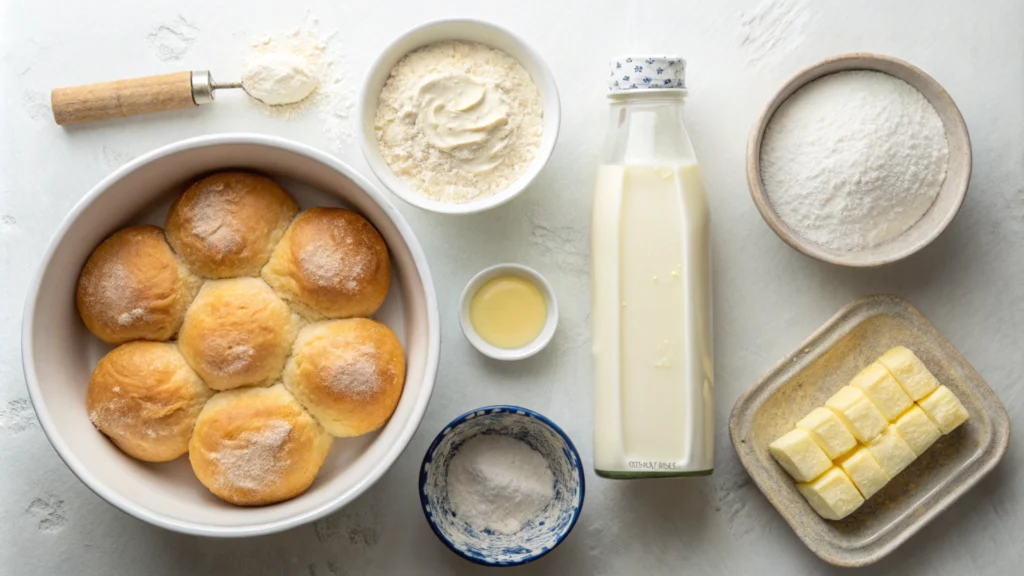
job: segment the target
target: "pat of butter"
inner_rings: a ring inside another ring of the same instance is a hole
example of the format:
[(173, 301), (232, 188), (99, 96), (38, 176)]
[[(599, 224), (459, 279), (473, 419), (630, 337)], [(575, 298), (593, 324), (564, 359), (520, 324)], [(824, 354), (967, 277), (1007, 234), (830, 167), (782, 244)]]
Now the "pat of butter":
[(910, 350), (902, 346), (898, 346), (891, 349), (881, 356), (877, 361), (885, 366), (912, 400), (916, 402), (936, 389), (940, 385), (934, 376), (917, 356)]
[(805, 430), (797, 428), (782, 436), (769, 445), (769, 450), (782, 467), (798, 482), (805, 482), (811, 480), (832, 466), (831, 460)]
[(816, 512), (824, 518), (831, 520), (840, 520), (853, 512), (864, 503), (864, 499), (848, 476), (839, 467), (833, 467), (812, 482), (798, 484), (797, 488)]
[(943, 434), (948, 434), (968, 419), (969, 415), (965, 408), (953, 392), (945, 386), (941, 386), (930, 394), (920, 400), (918, 404), (927, 415), (937, 426)]
[(890, 480), (900, 473), (916, 459), (916, 455), (894, 428), (890, 426), (872, 441), (867, 444), (867, 448), (877, 461)]
[(893, 421), (914, 403), (900, 385), (893, 377), (885, 366), (878, 362), (874, 362), (859, 373), (851, 382), (851, 386), (861, 389), (865, 394), (878, 408), (888, 421)]
[(814, 441), (818, 444), (830, 459), (834, 459), (844, 454), (856, 446), (856, 440), (850, 431), (837, 415), (827, 408), (817, 407), (796, 424), (797, 428), (805, 429)]
[(892, 426), (918, 457), (923, 453), (941, 436), (940, 430), (919, 406), (915, 405), (897, 419)]
[(864, 447), (860, 447), (837, 463), (850, 478), (866, 500), (883, 488), (889, 479), (881, 466), (868, 449)]
[(864, 393), (861, 389), (850, 386), (844, 386), (824, 404), (834, 412), (860, 442), (867, 442), (871, 440), (883, 431), (887, 424), (886, 418)]

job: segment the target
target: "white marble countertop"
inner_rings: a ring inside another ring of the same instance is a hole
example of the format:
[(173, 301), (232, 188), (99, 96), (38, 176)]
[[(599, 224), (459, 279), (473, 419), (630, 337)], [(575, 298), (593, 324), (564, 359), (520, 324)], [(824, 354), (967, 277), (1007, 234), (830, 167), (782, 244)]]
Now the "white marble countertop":
[[(552, 555), (510, 572), (564, 573), (819, 574), (833, 570), (808, 551), (751, 482), (739, 464), (726, 434), (726, 420), (737, 396), (846, 302), (871, 293), (895, 293), (915, 304), (957, 346), (1000, 395), (1016, 427), (1024, 424), (1024, 86), (1024, 5), (1018, 0), (817, 1), (807, 0), (743, 0), (727, 2), (630, 1), (418, 2), (299, 2), (179, 0), (175, 2), (2, 0), (0, 12), (0, 334), (0, 575), (200, 574), (290, 574), (314, 576), (373, 573), (476, 574), (484, 570), (455, 556), (435, 538), (421, 515), (414, 476), (428, 442), (448, 420), (466, 410), (493, 403), (522, 404), (552, 417), (573, 437), (589, 467), (591, 451), (588, 248), (590, 197), (605, 118), (605, 57), (628, 51), (680, 52), (689, 60), (688, 126), (702, 165), (713, 216), (717, 442), (717, 469), (711, 478), (652, 482), (607, 481), (588, 475), (587, 503), (574, 533)], [(424, 246), (437, 282), (445, 347), (435, 393), (420, 429), (396, 465), (356, 503), (322, 521), (273, 536), (239, 540), (213, 540), (174, 534), (132, 519), (94, 495), (61, 463), (34, 419), (21, 370), (20, 323), (27, 286), (51, 235), (69, 209), (102, 177), (134, 156), (177, 139), (218, 132), (249, 131), (280, 135), (327, 149), (370, 176), (356, 144), (324, 134), (314, 113), (289, 121), (268, 117), (238, 98), (227, 97), (199, 110), (59, 129), (48, 115), (48, 92), (52, 87), (204, 67), (225, 79), (238, 75), (249, 40), (302, 22), (308, 8), (344, 55), (335, 65), (347, 73), (354, 91), (373, 58), (396, 34), (432, 18), (461, 15), (493, 20), (520, 33), (545, 57), (559, 84), (564, 109), (559, 143), (546, 170), (527, 193), (501, 209), (471, 217), (445, 218), (399, 204)], [(928, 248), (898, 265), (867, 271), (840, 269), (802, 257), (777, 239), (760, 218), (748, 194), (743, 166), (747, 131), (773, 90), (795, 70), (831, 54), (868, 50), (907, 59), (933, 75), (959, 103), (974, 142), (974, 175), (966, 203), (948, 231)], [(1020, 536), (1024, 531), (1024, 440), (1016, 428), (1003, 463), (973, 491), (871, 571), (880, 574), (1009, 574), (1024, 562)], [(522, 262), (544, 272), (560, 296), (562, 322), (552, 347), (532, 360), (507, 364), (485, 360), (460, 335), (456, 313), (459, 292), (473, 272), (500, 261)]]

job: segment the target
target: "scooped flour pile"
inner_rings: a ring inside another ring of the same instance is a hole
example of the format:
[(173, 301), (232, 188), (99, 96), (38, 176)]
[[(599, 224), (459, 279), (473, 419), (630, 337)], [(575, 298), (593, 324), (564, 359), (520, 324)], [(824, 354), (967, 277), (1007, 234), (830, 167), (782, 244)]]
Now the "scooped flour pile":
[(297, 119), (311, 109), (316, 109), (319, 122), (330, 148), (336, 151), (343, 148), (352, 141), (351, 112), (354, 101), (352, 83), (343, 65), (344, 57), (336, 32), (324, 33), (317, 28), (318, 20), (307, 13), (303, 23), (290, 29), (261, 36), (250, 45), (242, 78), (245, 88), (262, 101), (252, 100), (267, 115), (287, 120)]
[(907, 83), (887, 74), (869, 71), (849, 71), (829, 75), (798, 90), (775, 112), (764, 134), (760, 155), (762, 179), (770, 201), (780, 218), (797, 234), (818, 244), (839, 251), (858, 251), (886, 243), (902, 234), (920, 220), (934, 202), (945, 179), (949, 157), (945, 131), (939, 115), (921, 93)]

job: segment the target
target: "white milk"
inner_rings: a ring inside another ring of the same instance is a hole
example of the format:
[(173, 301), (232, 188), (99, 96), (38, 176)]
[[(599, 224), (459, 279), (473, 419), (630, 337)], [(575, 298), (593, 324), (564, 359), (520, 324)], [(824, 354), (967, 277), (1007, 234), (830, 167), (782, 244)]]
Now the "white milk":
[(595, 389), (594, 436), (594, 466), (599, 475), (616, 478), (699, 475), (710, 474), (713, 467), (713, 378), (708, 208), (698, 167), (682, 122), (682, 90), (660, 90), (614, 96), (608, 162), (599, 168), (593, 207), (592, 238), (592, 317)]

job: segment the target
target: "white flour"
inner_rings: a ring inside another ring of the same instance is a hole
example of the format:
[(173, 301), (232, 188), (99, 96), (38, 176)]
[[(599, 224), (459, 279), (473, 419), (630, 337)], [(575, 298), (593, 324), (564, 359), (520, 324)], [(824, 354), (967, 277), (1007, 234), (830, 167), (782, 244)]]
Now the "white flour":
[(748, 54), (747, 66), (757, 66), (770, 60), (777, 60), (783, 55), (793, 50), (803, 42), (810, 15), (807, 5), (807, 0), (762, 0), (755, 8), (739, 14), (740, 24), (741, 45)]
[[(257, 68), (263, 68), (263, 75), (268, 79), (280, 73), (281, 60), (301, 61), (298, 77), (281, 78), (280, 92), (288, 92), (288, 96), (279, 99), (294, 102), (290, 104), (266, 105), (254, 100), (255, 105), (268, 115), (287, 120), (297, 119), (310, 109), (316, 109), (318, 122), (330, 148), (336, 152), (342, 151), (352, 140), (351, 111), (354, 101), (352, 83), (343, 65), (343, 54), (336, 32), (324, 33), (317, 28), (318, 19), (307, 12), (303, 22), (299, 26), (280, 32), (265, 34), (251, 44), (247, 58), (247, 74)], [(307, 97), (294, 101), (300, 90), (309, 89), (311, 83), (316, 84)]]
[(520, 63), (507, 54), (483, 44), (459, 41), (446, 41), (432, 44), (406, 55), (394, 67), (380, 94), (375, 121), (377, 142), (384, 160), (397, 176), (427, 197), (441, 202), (462, 203), (491, 195), (505, 188), (525, 171), (532, 162), (540, 145), (542, 134), (543, 107), (538, 89)]
[(242, 77), (243, 86), (248, 94), (269, 105), (277, 105), (294, 104), (303, 100), (312, 93), (319, 83), (318, 71), (315, 62), (296, 54), (285, 52), (259, 55), (250, 62)]
[(925, 214), (935, 200), (945, 178), (949, 153), (944, 128), (936, 111), (916, 89), (896, 78), (879, 72), (851, 71), (827, 76), (800, 89), (777, 110), (766, 130), (760, 153), (762, 177), (770, 202), (782, 220), (799, 235), (825, 247), (841, 251), (857, 251), (886, 243), (909, 229)]
[(450, 462), (447, 481), (450, 505), (456, 515), (478, 531), (486, 530), (506, 534), (519, 532), (527, 522), (541, 513), (554, 497), (554, 477), (544, 457), (524, 442), (507, 436), (493, 435), (478, 435), (465, 442)]
[[(326, 53), (328, 38), (322, 37), (316, 29), (305, 24), (282, 32), (268, 34), (252, 43), (242, 81), (248, 92), (251, 84), (255, 84), (257, 104), (268, 115), (288, 119), (296, 118), (312, 105), (324, 105), (325, 96), (321, 90), (311, 90), (312, 94), (291, 102), (283, 102), (289, 95), (276, 92), (291, 92), (307, 88), (311, 82), (313, 89), (329, 83), (327, 79), (331, 73), (332, 63)], [(274, 76), (289, 75), (280, 68), (290, 65), (294, 73), (309, 79), (304, 82), (294, 78), (283, 78), (279, 90), (272, 87)], [(273, 100), (283, 100), (275, 105)]]

